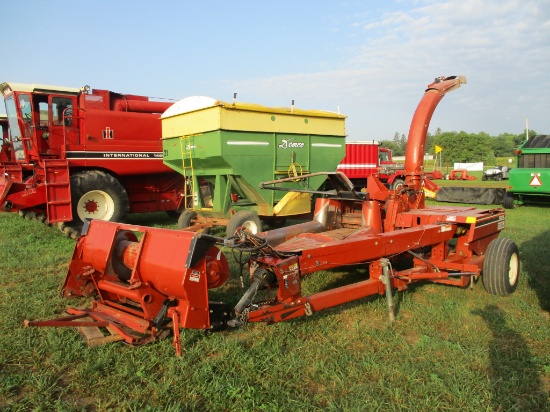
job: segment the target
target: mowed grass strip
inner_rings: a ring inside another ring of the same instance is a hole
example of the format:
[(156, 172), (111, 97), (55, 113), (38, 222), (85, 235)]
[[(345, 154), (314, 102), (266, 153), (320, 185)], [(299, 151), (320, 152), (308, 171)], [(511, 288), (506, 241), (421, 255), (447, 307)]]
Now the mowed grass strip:
[[(140, 347), (131, 347), (118, 343), (92, 348), (86, 346), (74, 328), (23, 328), (23, 319), (50, 319), (61, 315), (67, 306), (83, 306), (89, 303), (86, 299), (64, 300), (59, 295), (75, 242), (65, 238), (54, 228), (10, 214), (0, 213), (0, 410), (105, 411), (117, 410), (140, 411), (234, 411), (340, 411), (344, 410), (401, 411), (549, 411), (550, 373), (550, 253), (550, 208), (527, 206), (507, 211), (506, 230), (500, 235), (515, 240), (519, 247), (522, 263), (520, 283), (515, 293), (507, 298), (488, 295), (479, 280), (472, 290), (425, 283), (413, 285), (409, 290), (395, 294), (397, 322), (389, 324), (385, 297), (374, 296), (288, 322), (273, 325), (251, 324), (245, 328), (209, 335), (193, 330), (182, 330), (183, 357), (176, 358), (170, 339)], [(367, 277), (365, 268), (357, 267), (314, 273), (303, 282), (306, 294)], [(232, 276), (227, 284), (212, 293), (215, 297), (234, 305), (242, 293), (239, 285), (237, 264), (232, 262)], [(132, 216), (131, 223), (176, 228), (176, 221), (159, 214)]]

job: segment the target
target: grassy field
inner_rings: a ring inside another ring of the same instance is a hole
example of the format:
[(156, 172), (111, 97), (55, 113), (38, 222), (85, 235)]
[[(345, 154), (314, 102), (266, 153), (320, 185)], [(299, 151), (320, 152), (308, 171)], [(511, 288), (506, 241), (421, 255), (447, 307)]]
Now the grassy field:
[[(237, 330), (209, 335), (194, 330), (182, 330), (183, 357), (177, 359), (170, 339), (140, 347), (130, 347), (117, 343), (91, 348), (86, 346), (75, 329), (51, 328), (23, 328), (23, 319), (49, 319), (61, 315), (67, 306), (84, 306), (86, 300), (66, 301), (59, 294), (75, 242), (62, 237), (56, 229), (9, 214), (0, 213), (0, 411), (104, 411), (117, 410), (140, 411), (341, 411), (549, 411), (550, 372), (550, 208), (528, 206), (507, 211), (507, 227), (501, 236), (512, 238), (519, 245), (522, 263), (520, 284), (515, 293), (507, 298), (486, 294), (480, 280), (472, 290), (429, 284), (418, 284), (396, 295), (397, 320), (393, 325), (388, 322), (386, 299), (376, 296), (317, 313), (310, 317), (273, 325), (255, 324)], [(304, 283), (308, 294), (366, 275), (364, 269), (346, 269), (313, 274)], [(234, 265), (230, 282), (215, 292), (217, 297), (233, 305), (242, 294)], [(176, 222), (162, 214), (131, 216), (131, 223), (175, 228)]]

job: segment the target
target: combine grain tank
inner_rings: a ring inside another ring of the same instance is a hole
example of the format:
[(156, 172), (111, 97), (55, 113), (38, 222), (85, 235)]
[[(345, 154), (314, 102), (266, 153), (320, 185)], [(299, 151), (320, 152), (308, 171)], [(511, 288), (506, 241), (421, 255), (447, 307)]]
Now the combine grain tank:
[(321, 111), (307, 111), (294, 108), (271, 108), (255, 104), (241, 103), (228, 103), (201, 96), (194, 96), (179, 101), (162, 115), (162, 133), (165, 164), (183, 175), (187, 182), (185, 203), (187, 210), (180, 216), (179, 228), (194, 226), (196, 230), (218, 225), (227, 225), (227, 234), (232, 234), (236, 228), (244, 225), (255, 233), (261, 230), (262, 220), (280, 224), (286, 217), (308, 214), (311, 210), (311, 196), (306, 193), (283, 193), (259, 189), (260, 182), (289, 177), (296, 177), (285, 185), (290, 188), (318, 189), (325, 182), (325, 176), (316, 176), (301, 180), (301, 175), (324, 171), (334, 171), (345, 154), (345, 116), (336, 113)]

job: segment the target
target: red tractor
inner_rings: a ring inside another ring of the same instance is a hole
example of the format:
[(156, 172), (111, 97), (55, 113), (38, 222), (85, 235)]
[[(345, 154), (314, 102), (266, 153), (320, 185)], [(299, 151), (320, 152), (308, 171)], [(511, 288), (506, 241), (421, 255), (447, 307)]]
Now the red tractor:
[(89, 86), (77, 88), (9, 83), (2, 83), (0, 87), (5, 103), (11, 138), (4, 137), (0, 161), (0, 210), (6, 212), (20, 212), (47, 222), (60, 224), (68, 234), (75, 236), (86, 218), (119, 221), (128, 213), (160, 211), (176, 211), (182, 206), (183, 178), (163, 164), (160, 116), (172, 103), (152, 101), (144, 96), (120, 94), (105, 90), (90, 90)]
[[(94, 220), (86, 224), (77, 244), (62, 291), (64, 297), (95, 295), (96, 299), (90, 309), (69, 309), (70, 317), (48, 321), (26, 322), (28, 326), (95, 326), (109, 328), (128, 344), (142, 344), (163, 337), (172, 328), (176, 352), (181, 353), (179, 327), (212, 330), (254, 322), (274, 323), (311, 315), (321, 310), (371, 295), (387, 294), (390, 319), (394, 319), (392, 289), (405, 290), (412, 283), (426, 281), (464, 287), (481, 275), (487, 292), (506, 296), (514, 291), (518, 283), (520, 260), (515, 242), (498, 236), (505, 227), (505, 211), (500, 208), (482, 210), (469, 207), (427, 207), (424, 201), (423, 149), (428, 125), (436, 106), (446, 93), (455, 89), (466, 81), (463, 77), (437, 78), (427, 89), (413, 117), (406, 151), (405, 180), (400, 190), (388, 190), (374, 174), (368, 177), (367, 192), (356, 192), (351, 182), (341, 172), (327, 173), (334, 189), (328, 192), (311, 191), (307, 185), (308, 175), (302, 175), (304, 192), (319, 194), (312, 221), (253, 235), (242, 227), (224, 238), (184, 231), (132, 226)], [(222, 245), (250, 255), (239, 262), (247, 262), (251, 283), (234, 309), (235, 315), (232, 320), (228, 305), (209, 300), (208, 289), (222, 285), (229, 276), (229, 267), (223, 254), (216, 245)], [(307, 296), (302, 294), (302, 282), (311, 273), (350, 265), (362, 266), (370, 269), (363, 280)], [(264, 183), (262, 187), (289, 191), (287, 184), (293, 177)], [(261, 289), (271, 290), (271, 296), (258, 300), (257, 294)]]

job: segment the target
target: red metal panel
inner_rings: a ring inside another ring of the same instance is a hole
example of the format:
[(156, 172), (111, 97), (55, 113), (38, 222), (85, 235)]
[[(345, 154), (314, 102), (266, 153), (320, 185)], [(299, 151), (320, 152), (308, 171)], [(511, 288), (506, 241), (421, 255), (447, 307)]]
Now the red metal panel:
[(377, 171), (378, 163), (378, 142), (371, 141), (369, 142), (350, 142), (346, 143), (346, 154), (340, 165), (338, 165), (337, 170), (343, 172), (349, 178), (366, 178)]

